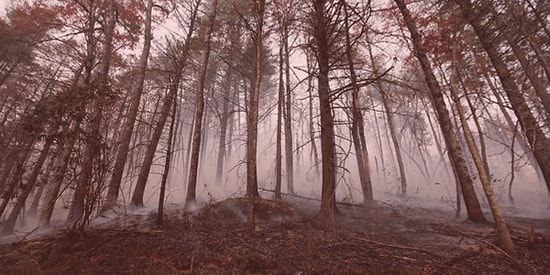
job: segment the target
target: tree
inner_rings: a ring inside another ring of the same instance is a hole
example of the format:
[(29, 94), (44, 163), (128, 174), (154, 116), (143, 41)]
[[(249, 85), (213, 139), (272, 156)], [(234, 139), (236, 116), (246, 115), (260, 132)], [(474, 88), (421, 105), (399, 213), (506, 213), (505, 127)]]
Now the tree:
[(115, 204), (118, 197), (125, 165), (137, 115), (144, 87), (145, 77), (150, 52), (152, 37), (152, 12), (153, 4), (152, 0), (148, 0), (146, 6), (146, 11), (144, 35), (144, 43), (142, 51), (135, 74), (137, 79), (134, 88), (131, 92), (129, 106), (120, 140), (111, 178), (103, 211), (110, 209)]
[[(359, 87), (357, 74), (355, 68), (355, 58), (353, 52), (352, 44), (356, 44), (351, 40), (350, 30), (353, 26), (350, 22), (350, 13), (356, 11), (349, 11), (349, 4), (345, 1), (343, 1), (344, 16), (345, 42), (346, 47), (345, 52), (347, 59), (348, 67), (352, 89), (352, 125), (351, 129), (352, 135), (352, 139), (355, 149), (359, 173), (363, 195), (364, 203), (367, 203), (373, 200), (373, 195), (368, 153), (366, 141), (364, 133), (363, 118), (362, 112), (359, 100)], [(402, 193), (406, 195), (406, 183), (402, 188)]]
[(546, 136), (537, 121), (518, 86), (515, 83), (511, 72), (503, 61), (499, 52), (497, 46), (494, 42), (496, 38), (493, 28), (481, 25), (481, 16), (469, 0), (455, 0), (455, 3), (459, 6), (463, 16), (473, 28), (482, 46), (486, 52), (500, 80), (516, 116), (518, 117), (524, 133), (528, 140), (544, 176), (547, 187), (550, 193), (550, 141)]
[(187, 192), (186, 196), (185, 209), (190, 210), (194, 210), (196, 202), (196, 188), (198, 172), (199, 156), (201, 145), (202, 129), (204, 109), (205, 104), (204, 99), (205, 80), (211, 51), (211, 37), (216, 19), (216, 17), (218, 6), (218, 1), (214, 0), (211, 4), (211, 8), (203, 35), (202, 40), (204, 47), (202, 54), (196, 93), (195, 113), (194, 117), (193, 134), (191, 149), (191, 154)]
[[(114, 0), (107, 0), (103, 11), (105, 14), (105, 22), (103, 48), (104, 51), (101, 58), (101, 63), (96, 77), (88, 88), (92, 99), (90, 104), (92, 109), (88, 126), (89, 130), (86, 145), (86, 150), (84, 156), (84, 162), (82, 166), (82, 172), (78, 180), (74, 196), (66, 223), (74, 229), (82, 229), (87, 222), (90, 215), (90, 209), (85, 206), (86, 199), (90, 197), (90, 193), (92, 186), (93, 171), (96, 160), (100, 155), (100, 130), (104, 106), (107, 102), (107, 98), (109, 94), (110, 88), (108, 79), (113, 46), (113, 38), (116, 21), (116, 5)], [(90, 34), (87, 38), (89, 39), (88, 43), (92, 44), (86, 49), (93, 51), (94, 45), (95, 18), (91, 18), (89, 23), (90, 29)], [(89, 9), (93, 12), (94, 6)]]
[(459, 182), (462, 190), (469, 220), (476, 222), (485, 222), (486, 220), (483, 214), (478, 200), (473, 185), (463, 153), (462, 149), (456, 137), (456, 134), (452, 126), (453, 125), (447, 109), (441, 89), (434, 74), (433, 70), (426, 54), (422, 40), (422, 37), (410, 12), (406, 6), (403, 0), (395, 0), (396, 3), (410, 32), (415, 55), (419, 61), (425, 76), (434, 107), (438, 115), (438, 121), (442, 130), (451, 163), (456, 171), (459, 178)]
[(332, 2), (325, 0), (312, 0), (312, 11), (310, 17), (310, 24), (312, 37), (314, 41), (314, 50), (318, 65), (318, 85), (319, 107), (321, 122), (321, 141), (322, 163), (322, 188), (321, 205), (318, 218), (322, 223), (329, 225), (333, 225), (335, 221), (336, 205), (335, 188), (336, 190), (336, 152), (334, 126), (334, 120), (331, 105), (331, 100), (329, 80), (330, 63), (329, 63), (331, 35), (330, 30), (334, 28), (335, 22), (331, 20), (335, 10)]

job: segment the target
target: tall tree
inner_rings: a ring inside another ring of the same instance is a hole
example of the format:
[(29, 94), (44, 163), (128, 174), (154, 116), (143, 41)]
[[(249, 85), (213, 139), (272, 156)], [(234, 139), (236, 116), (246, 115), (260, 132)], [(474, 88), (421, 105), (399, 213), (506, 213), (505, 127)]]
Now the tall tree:
[(128, 110), (123, 128), (113, 169), (105, 203), (103, 209), (104, 211), (110, 209), (116, 203), (121, 185), (121, 182), (128, 154), (129, 148), (140, 103), (144, 87), (145, 77), (150, 51), (152, 38), (152, 16), (153, 0), (147, 0), (146, 9), (144, 36), (144, 42), (142, 51), (135, 74), (136, 74), (136, 80), (134, 88), (131, 92)]
[(483, 17), (480, 13), (479, 9), (475, 9), (471, 1), (467, 0), (454, 0), (459, 6), (463, 16), (473, 28), (482, 46), (486, 52), (500, 80), (514, 112), (519, 119), (523, 131), (531, 147), (544, 176), (549, 193), (550, 191), (550, 140), (547, 138), (528, 105), (521, 91), (514, 81), (513, 75), (504, 62), (496, 44), (495, 30), (491, 27), (483, 25), (481, 21)]
[[(364, 130), (362, 109), (359, 100), (359, 87), (355, 65), (355, 59), (352, 44), (355, 44), (350, 35), (350, 29), (353, 27), (350, 18), (350, 13), (355, 12), (350, 10), (349, 4), (345, 1), (343, 1), (344, 17), (345, 41), (346, 48), (344, 53), (346, 54), (352, 90), (352, 125), (351, 129), (352, 135), (352, 139), (355, 149), (361, 185), (363, 193), (363, 199), (365, 204), (373, 200), (373, 194), (371, 177), (370, 173), (369, 158)], [(406, 184), (402, 189), (403, 194), (406, 194)]]
[(249, 108), (247, 118), (247, 144), (246, 157), (247, 179), (247, 196), (249, 200), (247, 222), (249, 230), (253, 230), (255, 223), (255, 197), (259, 197), (258, 190), (257, 165), (257, 151), (258, 133), (259, 111), (259, 101), (262, 77), (262, 64), (264, 32), (264, 20), (266, 0), (253, 0), (254, 21), (254, 25), (250, 30), (254, 44), (254, 80), (252, 90), (249, 99)]
[(191, 155), (189, 173), (189, 177), (186, 196), (185, 209), (192, 210), (195, 208), (196, 200), (196, 189), (198, 173), (199, 157), (201, 146), (202, 129), (204, 109), (205, 104), (204, 99), (205, 82), (211, 51), (211, 38), (216, 18), (218, 7), (218, 1), (214, 0), (211, 4), (210, 10), (204, 31), (202, 35), (203, 49), (200, 66), (196, 94), (195, 93), (196, 98), (194, 120), (193, 133), (191, 149)]
[[(74, 228), (82, 229), (86, 222), (90, 214), (85, 204), (90, 192), (92, 182), (94, 165), (100, 154), (100, 130), (102, 118), (103, 106), (106, 97), (109, 93), (110, 88), (108, 82), (108, 78), (110, 67), (113, 44), (113, 36), (116, 23), (116, 3), (112, 0), (107, 0), (102, 11), (105, 16), (105, 21), (103, 47), (103, 52), (99, 69), (93, 85), (88, 87), (91, 97), (92, 95), (90, 120), (88, 124), (88, 134), (81, 174), (76, 184), (76, 188), (66, 223), (70, 226)], [(94, 36), (93, 31), (95, 28), (94, 20), (96, 20), (95, 16), (91, 15), (90, 20), (90, 28), (92, 28), (88, 43), (94, 43)], [(94, 12), (95, 7), (90, 7), (89, 11)], [(89, 46), (86, 50), (93, 50), (94, 47)]]
[(334, 8), (332, 1), (322, 0), (312, 0), (312, 10), (310, 21), (312, 34), (314, 42), (314, 50), (318, 65), (318, 85), (319, 107), (321, 122), (321, 141), (322, 163), (322, 188), (321, 205), (318, 217), (321, 222), (327, 225), (333, 225), (335, 221), (336, 205), (336, 199), (335, 195), (336, 187), (336, 148), (335, 143), (334, 120), (331, 104), (331, 97), (329, 81), (330, 64), (329, 60), (331, 48), (332, 33), (329, 31), (334, 29), (335, 22), (332, 19)]
[(438, 120), (443, 133), (449, 156), (459, 178), (459, 182), (462, 190), (469, 220), (476, 222), (485, 222), (486, 220), (483, 214), (474, 188), (472, 179), (469, 173), (462, 149), (458, 141), (454, 130), (452, 121), (448, 112), (441, 88), (438, 83), (426, 53), (423, 43), (422, 37), (410, 12), (403, 0), (395, 0), (396, 3), (403, 16), (406, 25), (410, 32), (415, 55), (419, 61), (423, 71), (431, 96), (434, 107), (438, 115)]

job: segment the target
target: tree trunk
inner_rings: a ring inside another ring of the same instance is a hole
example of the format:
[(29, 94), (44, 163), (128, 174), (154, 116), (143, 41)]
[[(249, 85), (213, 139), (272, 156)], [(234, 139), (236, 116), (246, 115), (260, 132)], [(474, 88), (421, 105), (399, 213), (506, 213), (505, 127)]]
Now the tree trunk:
[(275, 159), (276, 163), (275, 165), (276, 169), (275, 174), (276, 178), (275, 189), (275, 199), (281, 199), (282, 171), (282, 123), (284, 100), (283, 65), (284, 64), (283, 57), (283, 47), (281, 47), (279, 51), (279, 78), (278, 101), (277, 105), (278, 109), (277, 118), (276, 141), (276, 154)]
[[(359, 174), (363, 195), (363, 203), (367, 203), (373, 200), (372, 182), (371, 179), (366, 140), (364, 134), (363, 118), (359, 98), (359, 87), (357, 83), (357, 77), (354, 64), (354, 59), (352, 46), (352, 42), (350, 36), (349, 13), (347, 3), (344, 3), (344, 13), (345, 15), (344, 26), (346, 37), (346, 50), (347, 64), (350, 74), (350, 78), (352, 89), (352, 125), (351, 129), (353, 142), (356, 154), (357, 163)], [(404, 191), (406, 192), (406, 185)]]
[(410, 32), (414, 48), (414, 53), (421, 64), (432, 99), (433, 104), (437, 112), (439, 121), (448, 150), (449, 158), (453, 159), (451, 162), (455, 167), (463, 193), (469, 220), (476, 222), (485, 222), (486, 220), (482, 213), (480, 205), (476, 195), (472, 180), (468, 171), (467, 165), (460, 145), (457, 139), (444, 99), (443, 94), (432, 69), (424, 48), (422, 38), (410, 13), (403, 0), (395, 0), (404, 18), (406, 25)]
[[(96, 94), (96, 98), (91, 100), (92, 110), (90, 115), (91, 119), (89, 122), (89, 130), (82, 168), (76, 187), (74, 196), (66, 223), (74, 229), (81, 229), (88, 222), (84, 219), (86, 198), (88, 197), (92, 182), (95, 159), (100, 157), (100, 131), (104, 101), (102, 101), (109, 89), (108, 80), (113, 43), (112, 43), (114, 31), (116, 23), (116, 5), (114, 0), (107, 0), (105, 4), (105, 11), (107, 19), (104, 29), (103, 53), (96, 81), (98, 85), (97, 88), (89, 87), (94, 89), (92, 93)], [(93, 30), (91, 36), (93, 39)], [(89, 46), (87, 50), (91, 50)]]
[(186, 197), (185, 208), (187, 210), (194, 210), (196, 202), (196, 190), (201, 142), (203, 117), (204, 111), (204, 89), (211, 48), (211, 36), (216, 18), (218, 1), (214, 0), (211, 5), (211, 9), (208, 18), (208, 24), (205, 30), (204, 37), (204, 46), (199, 74), (198, 85), (196, 93), (196, 99), (192, 142), (188, 184)]
[(458, 82), (456, 58), (457, 53), (456, 44), (453, 44), (452, 53), (453, 57), (452, 59), (451, 70), (450, 91), (452, 99), (454, 102), (463, 131), (464, 136), (478, 172), (479, 178), (489, 204), (495, 223), (502, 248), (509, 253), (514, 253), (515, 249), (504, 218), (492, 189), (489, 175), (481, 158), (465, 116), (464, 111), (458, 96), (457, 85)]
[(33, 168), (28, 180), (22, 191), (21, 195), (18, 199), (9, 216), (3, 226), (1, 235), (13, 234), (13, 229), (15, 225), (17, 219), (21, 211), (24, 207), (28, 197), (35, 185), (40, 171), (44, 163), (47, 158), (50, 148), (53, 143), (53, 138), (49, 137), (46, 140), (41, 152), (36, 163)]
[(174, 101), (169, 132), (167, 147), (166, 152), (165, 162), (163, 174), (161, 182), (159, 198), (157, 216), (156, 221), (156, 225), (158, 226), (162, 225), (163, 221), (164, 204), (166, 188), (168, 178), (171, 165), (172, 151), (172, 147), (176, 117), (176, 111), (177, 105)]
[(321, 126), (322, 172), (322, 188), (321, 205), (318, 217), (320, 222), (329, 226), (334, 226), (336, 209), (336, 199), (335, 195), (336, 183), (336, 152), (334, 126), (334, 120), (331, 105), (329, 79), (329, 73), (330, 69), (329, 60), (329, 53), (330, 49), (329, 38), (329, 27), (330, 23), (326, 11), (327, 0), (315, 0), (313, 3), (313, 23), (314, 37), (317, 51), (316, 55), (319, 68), (318, 83), (319, 104), (320, 108)]
[(61, 146), (63, 147), (62, 151), (60, 155), (57, 159), (53, 172), (52, 179), (44, 199), (44, 205), (41, 212), (38, 225), (41, 227), (49, 227), (51, 218), (58, 196), (70, 159), (72, 150), (76, 141), (77, 137), (76, 133), (73, 133)]
[(144, 87), (145, 77), (151, 45), (152, 35), (152, 0), (147, 0), (144, 36), (144, 44), (136, 72), (136, 78), (135, 89), (132, 90), (131, 99), (129, 103), (129, 107), (126, 120), (124, 124), (119, 146), (114, 165), (105, 203), (102, 211), (108, 210), (115, 205), (118, 198), (119, 191), (121, 186), (121, 182), (128, 154), (129, 148), (140, 103), (141, 97)]
[(286, 98), (284, 102), (285, 104), (284, 118), (285, 147), (286, 178), (287, 180), (287, 192), (290, 194), (294, 194), (294, 173), (293, 150), (292, 127), (292, 94), (290, 80), (290, 63), (289, 34), (287, 23), (285, 21), (283, 28), (283, 39), (284, 55), (285, 71), (284, 69), (285, 77), (285, 92)]
[(311, 144), (311, 155), (312, 155), (315, 174), (316, 177), (318, 177), (320, 173), (318, 152), (316, 142), (314, 122), (313, 107), (313, 77), (312, 68), (310, 55), (306, 53), (307, 57), (308, 77), (307, 82), (308, 80), (308, 89), (307, 87), (309, 104), (308, 103), (309, 115), (309, 136)]

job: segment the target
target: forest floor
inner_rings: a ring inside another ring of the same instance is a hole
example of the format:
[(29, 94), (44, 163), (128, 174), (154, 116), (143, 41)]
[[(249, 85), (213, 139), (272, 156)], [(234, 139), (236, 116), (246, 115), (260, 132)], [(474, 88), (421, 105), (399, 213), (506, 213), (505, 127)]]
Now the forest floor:
[(319, 224), (315, 217), (318, 203), (289, 198), (286, 202), (262, 201), (257, 203), (258, 222), (254, 232), (247, 231), (245, 224), (246, 203), (245, 199), (231, 199), (204, 207), (197, 216), (174, 209), (166, 211), (163, 226), (155, 226), (156, 213), (122, 216), (115, 222), (89, 228), (83, 233), (63, 231), (32, 239), (0, 245), (0, 274), (245, 274), (543, 274), (550, 274), (550, 220), (507, 217), (517, 250), (516, 254), (510, 255), (498, 248), (496, 234), (492, 224), (476, 224), (452, 218), (452, 213), (435, 210), (377, 203), (367, 206), (339, 205), (339, 214), (334, 227), (328, 228)]

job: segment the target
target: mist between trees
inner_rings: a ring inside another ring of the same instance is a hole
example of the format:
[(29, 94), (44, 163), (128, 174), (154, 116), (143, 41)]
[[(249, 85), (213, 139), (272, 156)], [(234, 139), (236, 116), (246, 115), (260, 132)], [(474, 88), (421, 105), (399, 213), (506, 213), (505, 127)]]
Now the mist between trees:
[[(464, 0), (444, 1), (339, 1), (257, 0), (123, 1), (105, 0), (29, 2), (14, 2), (0, 21), (0, 177), (2, 233), (20, 232), (23, 223), (28, 228), (63, 224), (74, 230), (83, 230), (96, 216), (124, 212), (125, 207), (163, 209), (165, 202), (178, 204), (190, 212), (207, 203), (233, 196), (282, 198), (282, 192), (321, 199), (319, 219), (325, 225), (333, 224), (337, 201), (361, 204), (389, 200), (454, 210), (456, 215), (479, 223), (488, 219), (482, 211), (489, 209), (500, 233), (507, 230), (501, 211), (547, 217), (550, 181), (550, 147), (548, 121), (550, 113), (550, 28), (546, 19), (550, 14), (548, 1), (517, 0), (513, 1)], [(254, 224), (254, 204), (250, 202), (249, 224)]]

